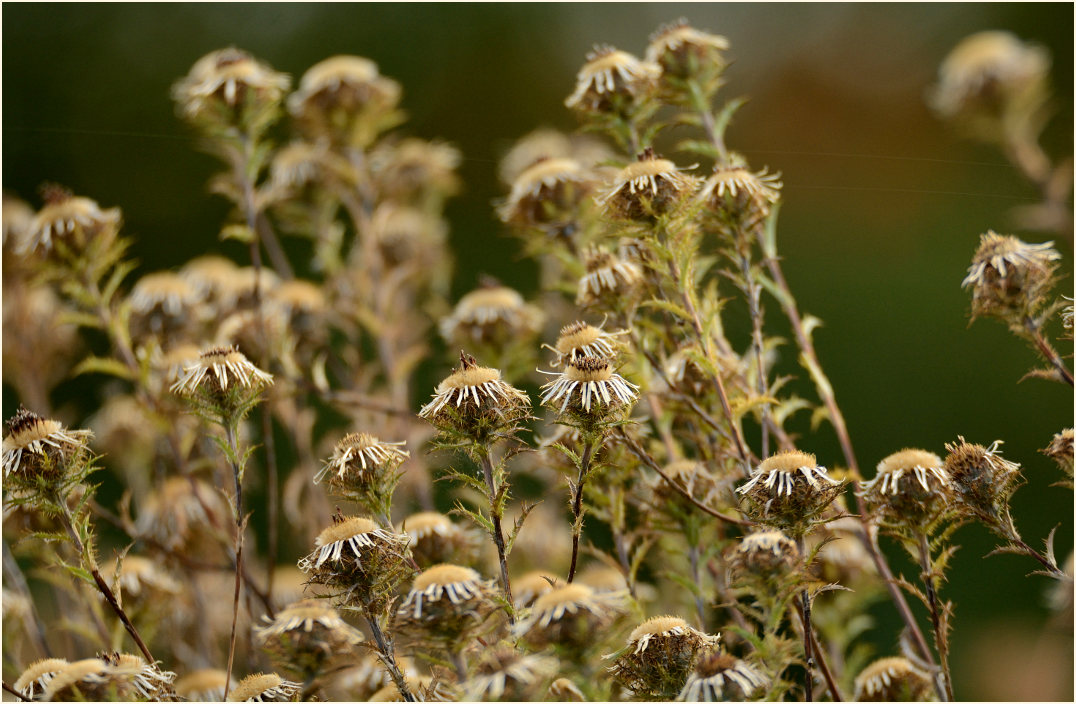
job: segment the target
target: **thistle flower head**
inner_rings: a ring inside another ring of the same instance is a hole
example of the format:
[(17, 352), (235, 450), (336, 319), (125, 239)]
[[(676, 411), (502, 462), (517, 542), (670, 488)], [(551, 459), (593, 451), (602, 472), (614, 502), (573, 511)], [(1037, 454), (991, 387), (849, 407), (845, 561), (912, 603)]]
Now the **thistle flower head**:
[(288, 99), (288, 108), (302, 130), (311, 137), (327, 136), (337, 142), (362, 146), (369, 144), (382, 131), (398, 122), (399, 117), (396, 111), (402, 92), (399, 84), (394, 80), (381, 76), (375, 62), (362, 57), (338, 54), (311, 66), (302, 77), (298, 88)]
[(465, 686), (464, 699), (479, 701), (533, 701), (540, 698), (535, 690), (540, 682), (556, 672), (558, 663), (553, 657), (536, 654), (524, 654), (510, 644), (502, 641), (491, 647), (484, 649), (475, 666), (475, 671)]
[(510, 193), (506, 200), (497, 210), (502, 221), (515, 226), (554, 229), (572, 222), (577, 215), (580, 205), (593, 189), (594, 175), (574, 159), (567, 157), (541, 159), (520, 173), (512, 183)]
[(927, 530), (927, 526), (938, 518), (948, 505), (948, 496), (950, 480), (940, 457), (927, 451), (915, 449), (904, 449), (885, 458), (878, 464), (876, 476), (871, 480), (862, 483), (861, 493), (874, 517), (888, 526), (917, 533)]
[[(340, 670), (326, 682), (325, 692), (329, 701), (367, 701), (375, 693), (385, 687), (393, 687), (392, 678), (384, 667), (380, 659), (373, 651), (359, 659), (359, 663)], [(411, 659), (396, 652), (395, 660), (400, 671), (409, 682), (416, 678), (418, 674)]]
[(82, 249), (92, 240), (106, 242), (114, 239), (120, 227), (121, 215), (119, 208), (102, 209), (95, 201), (85, 197), (75, 196), (69, 191), (59, 186), (49, 185), (42, 189), (46, 203), (30, 223), (28, 236), (24, 240), (24, 251), (36, 251), (39, 247), (45, 252), (52, 251), (55, 240), (60, 240), (77, 251)]
[(442, 219), (419, 208), (386, 203), (377, 207), (373, 215), (370, 227), (371, 235), (377, 243), (380, 254), (389, 266), (400, 266), (421, 267), (427, 264), (431, 266), (436, 263), (436, 259), (443, 256), (443, 246), (447, 236), (447, 228)]
[(6, 433), (2, 442), (2, 457), (4, 480), (15, 486), (27, 489), (40, 489), (39, 482), (54, 484), (67, 476), (76, 476), (84, 469), (91, 454), (87, 444), (92, 435), (88, 430), (69, 430), (57, 421), (43, 418), (21, 406), (6, 423)]
[(285, 680), (275, 673), (254, 673), (245, 678), (233, 689), (229, 692), (227, 702), (275, 702), (298, 701), (303, 689), (301, 683)]
[(862, 528), (859, 519), (849, 516), (828, 522), (818, 530), (807, 536), (805, 543), (805, 551), (811, 555), (817, 546), (825, 541), (818, 550), (810, 566), (811, 571), (820, 579), (828, 583), (837, 583), (847, 586), (866, 580), (877, 581), (877, 567), (860, 538)]
[(691, 27), (685, 19), (660, 27), (651, 37), (645, 55), (645, 61), (661, 66), (662, 78), (688, 79), (695, 78), (702, 80), (715, 77), (726, 64), (723, 54), (729, 47), (729, 42), (725, 37), (704, 32)]
[(264, 122), (267, 113), (278, 106), (290, 84), (290, 79), (286, 74), (278, 73), (246, 52), (234, 47), (211, 52), (197, 61), (186, 76), (173, 85), (172, 94), (181, 115), (189, 120), (216, 127), (232, 125), (238, 116), (241, 121)]
[(638, 398), (639, 387), (627, 381), (613, 370), (611, 359), (602, 357), (581, 357), (566, 363), (563, 371), (556, 374), (556, 378), (544, 385), (541, 403), (554, 411), (569, 424), (593, 430), (601, 424), (622, 418), (628, 413)]
[(111, 653), (70, 663), (58, 670), (45, 686), (43, 699), (47, 701), (80, 700), (124, 700), (129, 699), (158, 700), (175, 678), (175, 673), (161, 671), (156, 665), (147, 665), (141, 656)]
[(530, 408), (530, 399), (525, 393), (502, 380), (500, 370), (479, 366), (473, 357), (461, 352), (461, 366), (436, 386), (432, 400), (419, 411), (419, 415), (443, 431), (461, 434), (476, 440), (486, 438), (491, 435), (512, 430), (517, 422), (528, 416)]
[(636, 263), (593, 245), (584, 251), (584, 265), (586, 272), (579, 282), (576, 303), (581, 306), (592, 306), (598, 303), (613, 303), (632, 296), (643, 279), (642, 271)]
[(136, 313), (148, 314), (157, 309), (163, 314), (174, 317), (183, 316), (188, 309), (199, 302), (200, 296), (198, 290), (178, 274), (167, 271), (145, 274), (133, 287), (130, 297), (132, 311)]
[(176, 679), (174, 687), (177, 695), (191, 701), (223, 701), (228, 682), (228, 675), (224, 670), (208, 668), (194, 671)]
[(1009, 320), (1015, 315), (1018, 323), (1022, 323), (1022, 317), (1032, 314), (1041, 306), (1054, 283), (1055, 263), (1061, 256), (1053, 247), (1053, 243), (1028, 244), (1013, 236), (1002, 236), (991, 230), (982, 235), (980, 245), (972, 259), (972, 264), (961, 286), (972, 288), (972, 318), (987, 314)]
[(1023, 481), (1019, 464), (1008, 461), (1000, 456), (999, 448), (1003, 441), (996, 440), (988, 447), (967, 442), (960, 436), (958, 442), (946, 444), (947, 455), (943, 464), (952, 482), (953, 492), (958, 501), (958, 506), (985, 524), (988, 528), (1006, 537), (1016, 536), (1009, 511), (1009, 502), (1013, 494)]
[(766, 168), (759, 172), (751, 172), (745, 164), (732, 164), (715, 167), (714, 172), (699, 189), (698, 198), (708, 210), (718, 216), (724, 223), (735, 228), (752, 228), (757, 226), (769, 216), (773, 205), (780, 199), (779, 192), (782, 186), (779, 174), (768, 174)]
[(609, 360), (615, 360), (623, 344), (616, 338), (627, 334), (627, 331), (607, 332), (600, 326), (593, 326), (583, 321), (578, 320), (561, 328), (556, 344), (551, 348), (557, 356), (550, 366), (556, 367), (585, 358), (601, 358)]
[(122, 693), (124, 689), (129, 689), (132, 697), (149, 701), (160, 700), (169, 690), (176, 677), (174, 672), (162, 671), (156, 663), (149, 664), (139, 655), (127, 653), (109, 653), (101, 656), (108, 665), (107, 674), (118, 685), (117, 689)]
[(234, 306), (234, 282), (240, 269), (231, 259), (215, 255), (204, 255), (188, 261), (179, 271), (179, 275), (195, 288), (203, 298), (220, 302), (222, 308)]
[(453, 522), (449, 517), (437, 512), (420, 512), (405, 518), (397, 528), (397, 532), (410, 536), (412, 554), (416, 563), (423, 568), (441, 563), (470, 564), (476, 563), (479, 559), (482, 546), (482, 538), (473, 528)]
[(673, 161), (656, 157), (652, 149), (647, 148), (636, 161), (623, 168), (595, 200), (608, 217), (622, 220), (649, 221), (656, 217), (672, 213), (689, 196), (697, 190), (701, 179), (683, 174)]
[(367, 518), (334, 516), (332, 525), (322, 531), (315, 540), (315, 550), (298, 562), (299, 569), (309, 574), (311, 583), (327, 585), (343, 596), (346, 604), (376, 609), (385, 603), (400, 583), (411, 575), (407, 552), (408, 536), (385, 530)]
[(932, 698), (933, 685), (930, 676), (917, 668), (905, 657), (887, 657), (875, 661), (869, 665), (855, 678), (854, 693), (856, 701), (894, 702), (899, 701), (924, 701)]
[(481, 342), (506, 343), (512, 340), (533, 338), (540, 330), (546, 316), (538, 307), (526, 303), (522, 296), (514, 289), (494, 284), (481, 287), (463, 296), (451, 314), (440, 322), (440, 330), (443, 337), (451, 343), (462, 344)]
[(939, 68), (939, 79), (930, 96), (931, 107), (942, 117), (968, 120), (996, 118), (1004, 114), (1034, 109), (1043, 98), (1050, 62), (1049, 54), (1041, 47), (1027, 44), (1008, 32), (986, 31), (971, 35), (962, 40), (948, 55)]
[(12, 687), (28, 699), (33, 700), (39, 699), (52, 679), (69, 664), (66, 659), (58, 658), (44, 658), (36, 661), (27, 666), (13, 684)]
[(753, 471), (748, 481), (735, 491), (748, 499), (750, 516), (756, 521), (787, 531), (796, 536), (803, 535), (825, 508), (839, 496), (847, 483), (828, 477), (826, 468), (818, 465), (814, 455), (797, 451), (789, 451), (776, 454), (765, 460)]
[(337, 611), (322, 600), (314, 599), (305, 599), (290, 605), (277, 613), (274, 619), (265, 618), (266, 624), (253, 629), (256, 639), (270, 655), (275, 665), (302, 680), (314, 676), (335, 664), (341, 664), (351, 659), (355, 653), (355, 646), (363, 640), (362, 633), (345, 622)]
[(387, 491), (390, 496), (398, 477), (396, 470), (409, 456), (409, 452), (401, 449), (405, 442), (386, 442), (366, 433), (349, 433), (337, 443), (330, 458), (313, 479), (316, 484), (328, 479), (328, 487), (335, 493), (348, 496), (378, 495)]
[(733, 573), (765, 582), (794, 570), (801, 560), (796, 542), (780, 531), (776, 530), (762, 530), (744, 536), (729, 558), (730, 569)]
[(628, 595), (626, 591), (600, 593), (588, 586), (578, 583), (573, 583), (558, 587), (539, 597), (534, 603), (527, 617), (517, 621), (514, 627), (514, 634), (536, 648), (543, 648), (549, 645), (559, 646), (570, 652), (579, 653), (592, 647), (597, 639), (596, 635), (626, 608)]
[(209, 348), (201, 353), (198, 359), (185, 367), (183, 375), (172, 385), (171, 391), (191, 401), (195, 406), (208, 414), (221, 418), (242, 417), (257, 400), (263, 390), (273, 384), (273, 376), (255, 367), (235, 346)]
[(380, 185), (388, 199), (402, 203), (416, 202), (420, 203), (428, 196), (446, 197), (456, 192), (459, 186), (459, 179), (455, 172), (461, 162), (461, 154), (457, 149), (447, 144), (411, 138), (402, 140), (397, 143), (381, 145), (371, 153), (371, 166), (378, 175)]
[(4, 191), (2, 198), (2, 209), (0, 209), (0, 221), (2, 221), (2, 243), (5, 255), (9, 252), (19, 254), (24, 252), (27, 247), (26, 241), (30, 234), (35, 214), (34, 210), (27, 202)]
[(609, 670), (617, 681), (638, 696), (647, 698), (670, 699), (681, 691), (697, 654), (701, 649), (716, 647), (720, 637), (705, 634), (691, 627), (682, 618), (671, 616), (660, 616), (649, 619), (634, 629), (628, 637), (627, 646), (622, 651), (607, 656), (616, 658)]
[(678, 701), (699, 702), (733, 701), (755, 699), (756, 691), (768, 685), (768, 679), (753, 666), (742, 660), (715, 648), (699, 658), (678, 697)]
[(586, 62), (578, 73), (574, 92), (565, 101), (566, 106), (584, 113), (625, 113), (646, 97), (652, 90), (660, 71), (659, 67), (651, 63), (640, 61), (637, 57), (609, 46), (597, 47), (586, 56)]
[(135, 524), (138, 535), (147, 537), (171, 551), (183, 554), (197, 554), (207, 558), (222, 553), (211, 526), (231, 515), (231, 510), (217, 489), (202, 481), (188, 477), (172, 477), (165, 480), (145, 498)]
[(1042, 450), (1043, 453), (1055, 460), (1071, 481), (1073, 477), (1074, 456), (1073, 445), (1074, 433), (1073, 428), (1068, 428), (1054, 435), (1052, 440), (1048, 447)]
[(416, 577), (411, 588), (397, 612), (397, 627), (403, 630), (445, 646), (458, 641), (481, 624), (496, 607), (493, 597), (497, 592), (490, 580), (485, 580), (475, 571), (469, 568), (451, 564), (439, 564), (425, 570)]

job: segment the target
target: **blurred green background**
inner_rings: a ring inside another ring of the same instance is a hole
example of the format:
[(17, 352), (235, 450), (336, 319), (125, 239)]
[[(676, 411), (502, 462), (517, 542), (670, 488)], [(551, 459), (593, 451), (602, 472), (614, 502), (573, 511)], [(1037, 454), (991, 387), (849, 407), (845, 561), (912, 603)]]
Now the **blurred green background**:
[[(1023, 463), (1028, 483), (1013, 501), (1018, 527), (1033, 546), (1057, 523), (1059, 560), (1072, 551), (1072, 492), (1048, 486), (1061, 477), (1054, 463), (1039, 453), (1056, 431), (1072, 425), (1072, 392), (1056, 384), (1019, 378), (1037, 362), (1032, 352), (992, 320), (968, 326), (969, 295), (959, 287), (981, 232), (989, 228), (1010, 233), (1009, 209), (1035, 202), (1034, 189), (992, 148), (962, 140), (930, 115), (922, 98), (946, 52), (969, 32), (1002, 28), (1047, 47), (1053, 55), (1057, 113), (1044, 138), (1047, 151), (1058, 158), (1072, 154), (1072, 4), (301, 4), (123, 4), (4, 4), (3, 9), (3, 187), (38, 206), (36, 190), (43, 181), (58, 181), (106, 206), (121, 206), (145, 271), (173, 267), (210, 248), (243, 257), (215, 240), (227, 205), (204, 190), (216, 166), (174, 116), (168, 88), (200, 55), (223, 46), (238, 45), (297, 79), (308, 66), (335, 53), (363, 54), (403, 85), (409, 134), (450, 141), (462, 150), (465, 190), (447, 210), (459, 264), (454, 291), (467, 292), (484, 271), (533, 294), (537, 271), (497, 223), (490, 203), (505, 192), (496, 179), (497, 160), (513, 140), (541, 125), (573, 130), (576, 121), (562, 105), (588, 49), (601, 42), (641, 55), (653, 29), (680, 16), (731, 41), (727, 96), (750, 96), (728, 133), (729, 143), (755, 165), (783, 172), (785, 187), (779, 234), (788, 279), (803, 309), (826, 321), (814, 337), (865, 468), (906, 445), (939, 452), (959, 435), (982, 444), (1004, 438), (1004, 456)], [(1072, 699), (1072, 623), (1046, 630), (1045, 578), (1023, 576), (1035, 566), (1028, 558), (1006, 555), (982, 559), (995, 542), (975, 525), (957, 533), (961, 546), (944, 592), (957, 602), (953, 640), (956, 689), (961, 699)], [(839, 447), (826, 428), (803, 444), (829, 466), (839, 463)], [(889, 609), (880, 609), (877, 645), (883, 654), (894, 653), (897, 624)], [(1072, 270), (1071, 243), (1059, 242), (1066, 273)], [(5, 385), (4, 418), (11, 416), (16, 399)], [(1051, 236), (1019, 233), (1031, 242)], [(898, 558), (910, 578), (917, 573)]]

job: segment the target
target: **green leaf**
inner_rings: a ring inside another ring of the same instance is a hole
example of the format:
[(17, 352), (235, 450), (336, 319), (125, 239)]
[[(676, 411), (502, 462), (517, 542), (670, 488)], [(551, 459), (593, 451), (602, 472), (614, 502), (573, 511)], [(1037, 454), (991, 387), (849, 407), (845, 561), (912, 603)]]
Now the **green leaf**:
[(91, 356), (85, 359), (76, 366), (72, 372), (72, 377), (76, 377), (84, 374), (95, 373), (99, 373), (117, 377), (126, 380), (134, 380), (134, 374), (126, 365), (115, 359)]
[(235, 240), (245, 244), (251, 244), (255, 239), (254, 233), (250, 228), (243, 224), (232, 224), (224, 227), (221, 231), (219, 237), (221, 241)]
[(65, 563), (62, 565), (68, 572), (77, 578), (82, 580), (90, 584), (96, 584), (95, 580), (90, 572), (81, 567), (76, 566)]
[(715, 132), (723, 138), (726, 130), (737, 110), (747, 102), (747, 98), (742, 97), (738, 97), (727, 101), (720, 111), (714, 116)]
[(664, 300), (650, 299), (641, 303), (639, 307), (649, 307), (658, 309), (669, 313), (679, 318), (684, 321), (690, 321), (691, 317), (684, 308), (674, 303)]

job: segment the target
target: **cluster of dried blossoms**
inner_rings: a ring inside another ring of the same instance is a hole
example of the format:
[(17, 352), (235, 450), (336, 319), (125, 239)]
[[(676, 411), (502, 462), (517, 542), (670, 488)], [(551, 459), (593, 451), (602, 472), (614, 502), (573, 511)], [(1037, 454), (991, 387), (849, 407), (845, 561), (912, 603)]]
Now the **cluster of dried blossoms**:
[[(21, 408), (8, 421), (2, 447), (5, 501), (4, 643), (13, 655), (12, 688), (25, 698), (247, 700), (721, 700), (819, 698), (873, 700), (954, 698), (948, 662), (952, 604), (939, 597), (957, 526), (976, 520), (1059, 582), (1058, 606), (1071, 605), (1071, 573), (1021, 539), (1009, 503), (1024, 477), (997, 448), (956, 441), (941, 455), (904, 448), (880, 461), (874, 478), (863, 482), (838, 405), (810, 340), (815, 321), (801, 313), (784, 279), (774, 233), (781, 179), (727, 148), (724, 131), (739, 101), (715, 109), (729, 42), (680, 22), (656, 31), (642, 59), (608, 46), (590, 53), (566, 102), (592, 134), (581, 138), (541, 129), (519, 141), (500, 165), (507, 192), (497, 214), (542, 266), (543, 299), (533, 302), (490, 278), (450, 307), (443, 204), (457, 187), (453, 148), (399, 135), (401, 88), (364, 57), (336, 56), (313, 66), (297, 83), (237, 48), (210, 53), (173, 87), (178, 110), (227, 167), (211, 185), (235, 206), (221, 239), (246, 251), (249, 267), (212, 254), (133, 282), (119, 212), (50, 186), (41, 211), (4, 200), (5, 323), (25, 332), (4, 352), (5, 368), (25, 404), (49, 416), (51, 391), (69, 372), (111, 374), (120, 388), (83, 431)], [(1062, 379), (1068, 369), (1043, 336), (1059, 255), (1050, 244), (1031, 245), (990, 232), (967, 274), (975, 315), (997, 315), (1034, 342)], [(938, 111), (995, 119), (1036, 108), (1043, 57), (995, 39), (946, 62), (936, 97)], [(814, 417), (832, 423), (844, 452), (841, 465), (827, 470), (788, 426), (797, 412), (816, 405), (787, 390), (765, 304), (783, 312), (818, 398)], [(901, 654), (870, 661), (862, 637), (863, 611), (887, 593), (906, 625)], [(77, 579), (54, 579), (66, 626), (49, 632), (18, 563), (42, 553)], [(436, 330), (460, 360), (415, 414), (415, 378)], [(86, 477), (102, 463), (133, 489), (116, 512), (98, 505)], [(893, 575), (877, 540), (881, 534), (906, 547), (920, 569), (918, 583)], [(131, 547), (99, 565), (95, 524), (104, 519), (129, 536)], [(673, 125), (698, 127), (701, 138), (681, 144), (682, 161), (657, 153)], [(1072, 429), (1044, 449), (1072, 479)], [(745, 341), (726, 333), (722, 317), (737, 304), (752, 324)], [(461, 452), (473, 466), (438, 466), (425, 447)], [(307, 239), (309, 260), (291, 260), (280, 236)], [(922, 599), (931, 617), (927, 632), (908, 607), (905, 592)], [(978, 99), (988, 88), (1019, 105), (1007, 113)], [(131, 638), (143, 656), (114, 653), (117, 637)], [(102, 330), (79, 349), (74, 325)], [(541, 434), (532, 447), (525, 431), (536, 420)], [(997, 66), (983, 57), (1010, 51)]]

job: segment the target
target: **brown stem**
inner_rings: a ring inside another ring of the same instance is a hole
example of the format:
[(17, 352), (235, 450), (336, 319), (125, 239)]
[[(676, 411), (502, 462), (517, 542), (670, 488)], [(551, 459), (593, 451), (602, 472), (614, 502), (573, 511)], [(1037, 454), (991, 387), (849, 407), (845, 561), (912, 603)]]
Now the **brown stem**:
[(493, 537), (498, 553), (502, 586), (508, 607), (508, 615), (511, 623), (515, 624), (515, 610), (512, 595), (507, 563), (506, 548), (501, 525), (501, 511), (497, 504), (498, 488), (495, 484), (492, 462), (488, 448), (480, 447), (477, 453), (487, 487), (491, 520), (493, 524)]
[(1066, 578), (1064, 571), (1055, 564), (1051, 563), (1048, 559), (1023, 541), (1021, 538), (1010, 536), (1010, 540), (1029, 556), (1034, 558), (1048, 570), (1053, 575), (1057, 578)]
[(8, 692), (22, 701), (33, 701), (31, 698), (27, 697), (15, 689), (5, 681), (1, 681), (0, 684), (4, 691)]
[[(817, 635), (813, 627), (809, 629), (805, 629), (805, 633), (809, 633), (810, 646), (812, 652), (816, 658), (815, 662), (818, 666), (834, 701), (843, 701), (843, 696), (830, 667), (824, 650), (821, 646)], [(802, 624), (802, 603), (797, 595), (796, 600), (797, 607), (801, 610), (797, 613), (801, 616), (801, 626)]]
[(268, 508), (268, 520), (267, 571), (266, 592), (267, 598), (271, 599), (274, 583), (275, 570), (278, 551), (278, 535), (279, 475), (276, 457), (275, 441), (269, 408), (266, 404), (261, 410), (262, 430), (265, 446), (265, 451), (267, 474)]
[(951, 674), (948, 661), (948, 635), (942, 627), (935, 582), (931, 563), (930, 550), (926, 535), (921, 532), (918, 537), (918, 548), (922, 578), (926, 591), (934, 638), (935, 647), (937, 651), (941, 667), (941, 677), (944, 683), (943, 701), (950, 702), (955, 701), (953, 693)]
[(229, 458), (232, 466), (235, 490), (236, 561), (232, 620), (226, 673), (225, 700), (230, 687), (237, 633), (236, 629), (241, 585), (244, 539), (245, 534), (242, 516), (242, 480), (237, 437), (238, 433), (237, 422), (232, 422), (225, 427), (227, 441), (231, 457)]
[(377, 648), (381, 656), (382, 661), (404, 701), (412, 702), (417, 701), (415, 697), (410, 691), (405, 679), (395, 659), (393, 644), (386, 639), (376, 618), (364, 613), (365, 618), (370, 629)]
[(1048, 362), (1054, 367), (1065, 382), (1071, 386), (1075, 385), (1074, 384), (1073, 376), (1060, 356), (1043, 336), (1037, 323), (1029, 316), (1024, 319), (1025, 328), (1039, 351)]
[(579, 545), (583, 523), (583, 492), (596, 442), (588, 438), (584, 446), (584, 451), (580, 461), (578, 478), (574, 490), (572, 507), (574, 520), (573, 527), (571, 562), (567, 579), (567, 583), (572, 583), (576, 573)]

